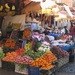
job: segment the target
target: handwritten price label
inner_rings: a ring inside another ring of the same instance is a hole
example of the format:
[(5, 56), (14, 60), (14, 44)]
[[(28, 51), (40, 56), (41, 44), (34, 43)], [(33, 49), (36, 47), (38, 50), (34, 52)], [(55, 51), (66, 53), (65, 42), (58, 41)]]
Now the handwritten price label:
[(20, 29), (21, 23), (13, 23), (12, 28), (13, 29)]

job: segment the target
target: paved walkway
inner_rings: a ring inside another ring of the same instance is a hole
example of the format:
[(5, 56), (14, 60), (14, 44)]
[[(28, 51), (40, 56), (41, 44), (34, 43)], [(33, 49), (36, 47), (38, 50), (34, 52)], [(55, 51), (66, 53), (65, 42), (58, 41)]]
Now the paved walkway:
[[(63, 66), (57, 71), (55, 75), (75, 75), (75, 61), (70, 63), (69, 63)], [(75, 60), (75, 59), (74, 58), (74, 60)]]
[(13, 72), (9, 70), (0, 69), (0, 75), (23, 75), (21, 74), (20, 74)]
[(74, 63), (71, 63), (67, 64), (60, 68), (56, 73), (56, 75), (75, 75), (75, 64)]

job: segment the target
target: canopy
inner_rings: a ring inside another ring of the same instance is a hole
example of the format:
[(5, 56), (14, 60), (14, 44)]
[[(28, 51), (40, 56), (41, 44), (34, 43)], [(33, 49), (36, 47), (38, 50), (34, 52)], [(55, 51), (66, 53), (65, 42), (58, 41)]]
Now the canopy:
[(40, 2), (31, 2), (22, 10), (22, 14), (23, 13), (31, 11), (35, 11), (40, 12), (41, 9)]

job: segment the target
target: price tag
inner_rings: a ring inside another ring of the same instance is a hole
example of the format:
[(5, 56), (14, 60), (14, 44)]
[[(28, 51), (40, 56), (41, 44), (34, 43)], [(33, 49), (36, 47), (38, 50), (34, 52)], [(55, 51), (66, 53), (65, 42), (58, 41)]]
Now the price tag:
[(13, 23), (12, 25), (12, 29), (20, 29), (21, 23)]

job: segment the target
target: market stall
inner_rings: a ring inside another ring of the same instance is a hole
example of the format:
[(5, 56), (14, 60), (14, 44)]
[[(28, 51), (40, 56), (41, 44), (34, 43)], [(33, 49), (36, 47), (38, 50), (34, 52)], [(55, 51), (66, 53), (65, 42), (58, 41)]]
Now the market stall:
[[(71, 54), (73, 53), (72, 50), (75, 46), (75, 44), (72, 39), (72, 35), (64, 33), (64, 32), (61, 28), (54, 26), (54, 21), (52, 21), (53, 23), (52, 22), (52, 27), (47, 26), (49, 27), (49, 30), (48, 30), (44, 28), (43, 27), (40, 22), (40, 18), (38, 16), (34, 19), (26, 21), (25, 20), (25, 15), (18, 15), (16, 16), (15, 16), (11, 18), (7, 19), (3, 21), (3, 27), (2, 25), (3, 35), (4, 35), (6, 28), (9, 33), (8, 29), (9, 30), (11, 30), (11, 32), (9, 36), (1, 41), (0, 46), (2, 48), (0, 53), (1, 57), (0, 60), (1, 58), (2, 65), (1, 63), (1, 68), (14, 71), (15, 72), (28, 75), (38, 75), (42, 74), (47, 73), (47, 75), (49, 75), (53, 73), (55, 73), (55, 71), (61, 67), (69, 62), (70, 56), (70, 52), (72, 52)], [(45, 17), (45, 20), (42, 21), (49, 21), (50, 23), (50, 18), (49, 16), (53, 14), (48, 14), (47, 17), (45, 16), (43, 14), (41, 18), (43, 18)], [(12, 23), (8, 25), (9, 22), (11, 22)], [(53, 20), (55, 20), (54, 18)], [(46, 22), (45, 24), (47, 24)]]
[[(57, 69), (56, 66), (58, 66), (58, 68), (59, 68), (65, 64), (69, 62), (69, 56), (68, 52), (61, 49), (60, 48), (56, 50), (56, 48), (54, 49), (52, 49), (52, 46), (51, 41), (49, 37), (43, 33), (41, 33), (37, 32), (37, 27), (35, 32), (34, 30), (35, 29), (31, 30), (32, 28), (30, 26), (26, 27), (25, 28), (22, 32), (21, 36), (19, 39), (19, 32), (21, 32), (18, 28), (18, 25), (16, 28), (18, 30), (15, 30), (15, 27), (14, 28), (12, 24), (12, 32), (9, 38), (5, 39), (5, 41), (2, 41), (1, 44), (3, 46), (1, 46), (3, 49), (3, 53), (4, 51), (5, 56), (2, 57), (2, 68), (10, 70), (8, 69), (12, 68), (10, 69), (18, 73), (25, 74), (31, 74), (31, 71), (29, 69), (32, 67), (28, 68), (30, 66), (37, 68), (35, 67), (38, 67), (40, 71), (37, 72), (42, 73), (41, 71), (44, 69), (45, 70), (49, 71), (48, 74), (49, 75), (49, 74), (55, 72), (52, 70), (51, 69), (55, 68), (53, 69)], [(17, 39), (15, 39), (15, 37), (17, 34)], [(55, 51), (58, 51), (58, 53), (56, 52), (55, 54)], [(58, 65), (54, 64), (57, 63), (58, 63)], [(8, 65), (9, 65), (11, 66), (8, 67)], [(15, 32), (15, 36), (14, 34)], [(41, 62), (43, 63), (40, 63)], [(14, 64), (11, 64), (12, 63)], [(6, 66), (7, 65), (7, 68)]]

